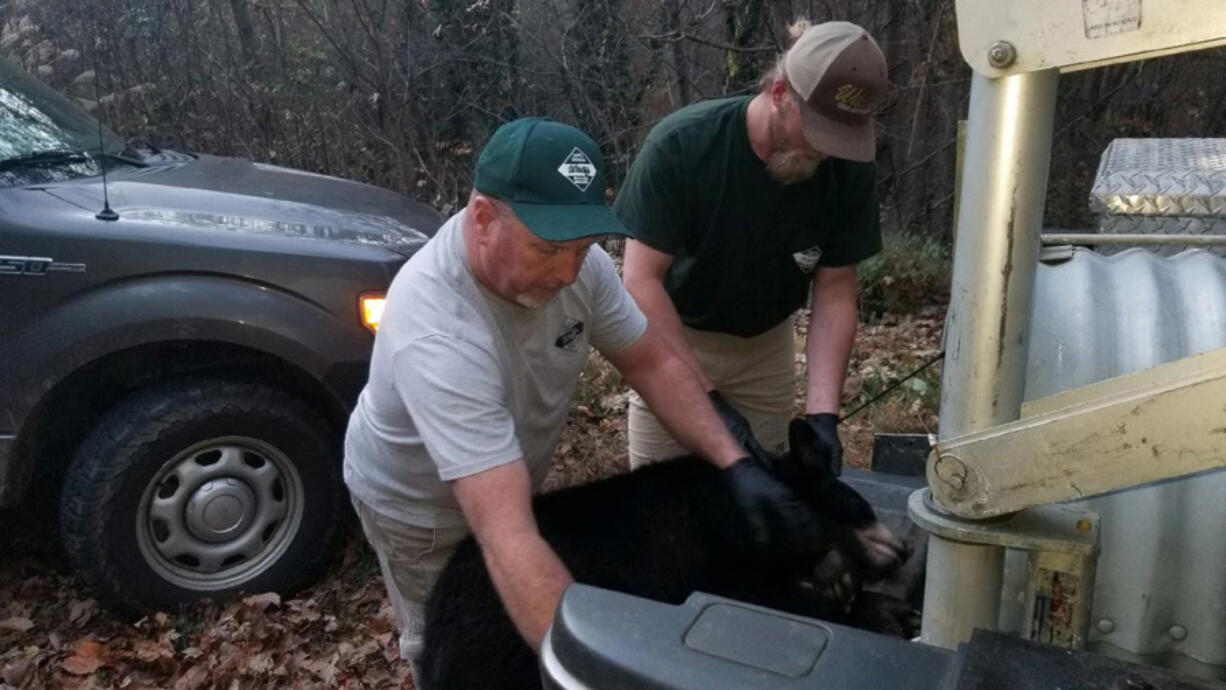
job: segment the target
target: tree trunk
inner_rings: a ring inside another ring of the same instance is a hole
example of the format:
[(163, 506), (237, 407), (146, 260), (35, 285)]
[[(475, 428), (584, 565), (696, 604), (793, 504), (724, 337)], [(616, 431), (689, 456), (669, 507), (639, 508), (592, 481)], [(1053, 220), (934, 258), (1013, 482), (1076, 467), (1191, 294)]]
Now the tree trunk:
[(237, 31), (244, 64), (249, 68), (258, 67), (258, 42), (252, 19), (245, 0), (229, 0), (230, 6)]

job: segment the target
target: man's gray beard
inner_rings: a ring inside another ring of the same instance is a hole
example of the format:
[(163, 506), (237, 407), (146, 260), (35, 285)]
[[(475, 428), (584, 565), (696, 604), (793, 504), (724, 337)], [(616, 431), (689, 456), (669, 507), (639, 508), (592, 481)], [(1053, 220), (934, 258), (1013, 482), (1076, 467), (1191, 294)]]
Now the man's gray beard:
[(812, 177), (821, 161), (820, 157), (816, 158), (797, 151), (774, 153), (769, 156), (766, 162), (768, 174), (778, 182), (784, 185), (796, 184)]
[(529, 309), (538, 309), (548, 303), (549, 299), (542, 300), (523, 294), (513, 296), (512, 301), (519, 306)]
[(525, 294), (516, 294), (510, 300), (517, 305), (529, 309), (539, 309), (545, 306), (551, 302), (559, 295), (560, 290), (544, 298), (539, 298)]

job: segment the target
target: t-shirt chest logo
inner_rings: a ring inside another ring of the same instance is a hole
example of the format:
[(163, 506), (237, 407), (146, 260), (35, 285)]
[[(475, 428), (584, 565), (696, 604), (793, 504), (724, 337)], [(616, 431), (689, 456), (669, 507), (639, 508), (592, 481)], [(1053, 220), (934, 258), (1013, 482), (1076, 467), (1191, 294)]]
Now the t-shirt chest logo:
[(796, 252), (793, 255), (794, 260), (801, 271), (806, 274), (812, 273), (815, 269), (821, 257), (822, 253), (821, 247), (815, 246), (805, 250)]
[(554, 342), (555, 346), (561, 349), (571, 352), (578, 352), (579, 337), (584, 332), (584, 322), (574, 319), (566, 318)]
[(559, 167), (558, 172), (566, 178), (581, 191), (586, 191), (594, 179), (597, 171), (596, 167), (589, 157), (578, 147), (574, 147)]

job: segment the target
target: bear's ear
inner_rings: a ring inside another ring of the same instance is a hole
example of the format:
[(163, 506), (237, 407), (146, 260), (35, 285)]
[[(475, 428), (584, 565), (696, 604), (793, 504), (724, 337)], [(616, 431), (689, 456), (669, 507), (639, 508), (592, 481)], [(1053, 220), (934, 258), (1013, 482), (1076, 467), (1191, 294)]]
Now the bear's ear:
[(816, 440), (815, 432), (803, 418), (794, 418), (789, 425), (789, 445), (790, 459), (795, 465), (803, 467), (810, 464)]

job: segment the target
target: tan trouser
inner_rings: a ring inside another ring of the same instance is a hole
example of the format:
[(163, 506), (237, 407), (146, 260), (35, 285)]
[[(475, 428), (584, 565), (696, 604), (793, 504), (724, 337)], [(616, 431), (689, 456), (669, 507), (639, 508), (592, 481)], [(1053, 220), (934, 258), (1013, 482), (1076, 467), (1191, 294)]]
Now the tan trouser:
[(364, 534), (376, 553), (389, 599), (397, 622), (401, 657), (409, 661), (415, 687), (419, 687), (418, 660), (422, 649), (424, 626), (424, 607), (430, 593), (442, 570), (458, 545), (469, 533), (468, 527), (440, 528), (420, 527), (389, 518), (377, 512), (354, 497), (352, 502), (360, 520)]
[[(755, 436), (767, 451), (781, 452), (786, 448), (788, 423), (793, 415), (796, 378), (795, 360), (796, 350), (792, 318), (762, 334), (748, 338), (681, 327), (698, 361), (716, 388), (749, 422)], [(632, 392), (629, 401), (628, 427), (630, 464), (633, 469), (652, 462), (687, 454), (686, 450), (666, 431), (639, 396)]]

